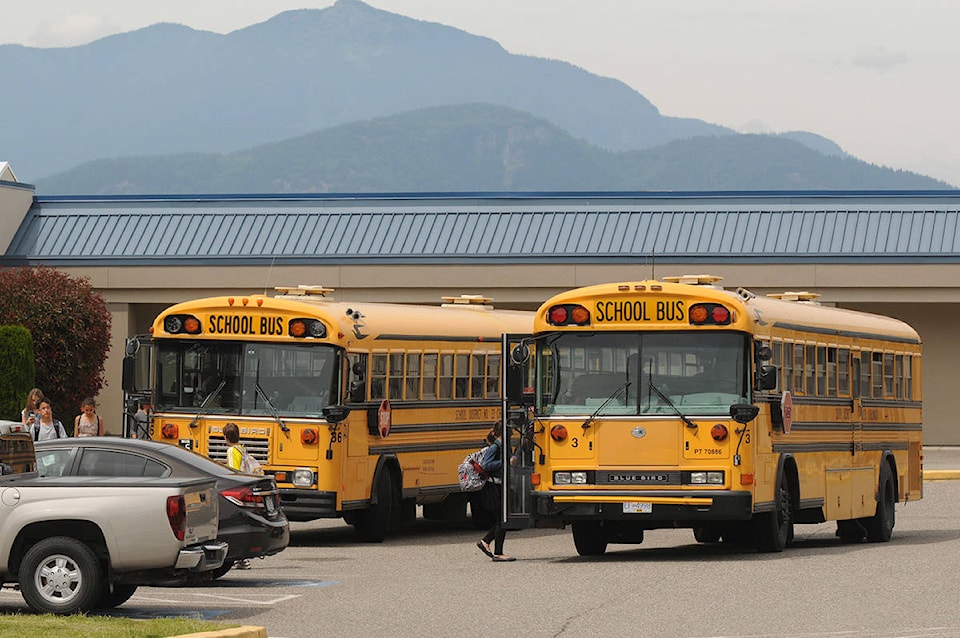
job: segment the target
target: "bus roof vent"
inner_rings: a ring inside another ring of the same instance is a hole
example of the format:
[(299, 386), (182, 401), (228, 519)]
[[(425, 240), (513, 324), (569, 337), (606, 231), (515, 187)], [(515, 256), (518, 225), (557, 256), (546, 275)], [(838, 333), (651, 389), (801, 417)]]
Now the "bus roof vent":
[(664, 281), (672, 283), (678, 283), (688, 285), (698, 285), (718, 287), (713, 284), (715, 284), (723, 279), (721, 276), (715, 276), (707, 274), (701, 274), (697, 275), (691, 275), (673, 276), (663, 277)]
[(280, 294), (284, 295), (305, 296), (310, 295), (325, 296), (329, 293), (334, 292), (334, 289), (325, 287), (318, 285), (299, 285), (295, 287), (285, 286), (278, 286), (274, 288)]
[(819, 303), (815, 300), (819, 299), (820, 294), (804, 291), (786, 291), (782, 293), (768, 294), (769, 297), (779, 299), (785, 301), (790, 301), (812, 303)]
[(491, 305), (492, 299), (481, 295), (471, 295), (463, 294), (457, 297), (451, 296), (447, 296), (441, 297), (443, 303), (441, 307), (458, 307), (469, 306), (490, 309), (494, 307)]

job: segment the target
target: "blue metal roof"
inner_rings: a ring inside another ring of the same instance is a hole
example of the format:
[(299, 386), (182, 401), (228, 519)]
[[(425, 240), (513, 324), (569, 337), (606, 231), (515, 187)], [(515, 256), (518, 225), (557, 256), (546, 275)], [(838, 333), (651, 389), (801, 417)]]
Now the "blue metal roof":
[(37, 197), (1, 262), (5, 264), (145, 264), (159, 261), (225, 263), (547, 263), (634, 262), (651, 259), (681, 259), (688, 262), (960, 262), (960, 191), (825, 192), (647, 193), (507, 193), (256, 196)]

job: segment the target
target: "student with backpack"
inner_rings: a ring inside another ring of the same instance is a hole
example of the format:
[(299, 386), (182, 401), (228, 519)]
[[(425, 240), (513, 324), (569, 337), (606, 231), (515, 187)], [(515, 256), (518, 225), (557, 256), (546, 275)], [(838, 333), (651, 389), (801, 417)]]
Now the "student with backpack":
[[(499, 478), (501, 474), (503, 461), (502, 442), (502, 426), (501, 422), (495, 422), (492, 432), (493, 438), (480, 464), (484, 472), (492, 478), (492, 483), (496, 492), (498, 502), (502, 500), (502, 483)], [(478, 548), (495, 562), (515, 561), (515, 557), (503, 554), (503, 545), (505, 537), (505, 531), (502, 526), (500, 513), (497, 512), (494, 525), (477, 543)], [(491, 541), (495, 544), (491, 550)]]
[[(227, 450), (227, 464), (229, 468), (247, 473), (257, 473), (255, 469), (260, 469), (259, 473), (263, 473), (258, 462), (248, 453), (239, 442), (239, 428), (235, 423), (229, 422), (224, 425), (223, 430), (223, 435), (229, 446)], [(249, 559), (243, 559), (236, 562), (234, 566), (238, 569), (243, 570), (251, 569), (251, 565)], [(256, 468), (252, 468), (252, 464), (256, 464)]]
[(35, 441), (41, 441), (62, 438), (67, 438), (67, 434), (61, 422), (53, 418), (52, 405), (48, 398), (43, 398), (38, 402), (39, 420), (31, 426), (31, 435)]

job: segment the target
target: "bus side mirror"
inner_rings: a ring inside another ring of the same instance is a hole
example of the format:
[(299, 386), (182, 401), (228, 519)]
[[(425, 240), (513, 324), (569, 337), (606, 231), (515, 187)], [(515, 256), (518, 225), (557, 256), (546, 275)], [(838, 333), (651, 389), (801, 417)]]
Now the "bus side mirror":
[(770, 365), (761, 365), (757, 374), (757, 390), (772, 390), (776, 388), (777, 384), (778, 370), (776, 366)]
[(744, 404), (734, 404), (730, 406), (730, 415), (735, 421), (742, 424), (746, 424), (756, 418), (759, 413), (759, 407), (755, 405), (743, 403)]
[(134, 356), (125, 356), (122, 361), (122, 381), (121, 385), (123, 390), (128, 393), (137, 391), (136, 384), (136, 360)]
[(322, 408), (322, 414), (328, 423), (335, 425), (345, 420), (351, 411), (351, 408), (341, 405), (330, 405)]
[(355, 403), (360, 403), (364, 401), (365, 397), (365, 384), (361, 381), (352, 381), (348, 393), (350, 402)]
[(507, 366), (506, 389), (507, 399), (509, 403), (516, 404), (520, 404), (524, 403), (524, 366), (511, 363)]

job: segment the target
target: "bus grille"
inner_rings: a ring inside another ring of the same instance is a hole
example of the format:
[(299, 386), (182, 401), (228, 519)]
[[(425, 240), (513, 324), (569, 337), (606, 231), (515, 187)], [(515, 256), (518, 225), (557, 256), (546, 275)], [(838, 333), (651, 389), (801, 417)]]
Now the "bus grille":
[(623, 471), (605, 471), (597, 472), (596, 483), (600, 485), (681, 485), (681, 473), (676, 471), (638, 470), (625, 470)]
[[(269, 463), (269, 441), (262, 439), (241, 438), (240, 443), (248, 453), (249, 453), (260, 463), (265, 465)], [(211, 436), (208, 442), (208, 455), (212, 460), (226, 464), (226, 458), (227, 450), (229, 446), (223, 437), (215, 437)]]

